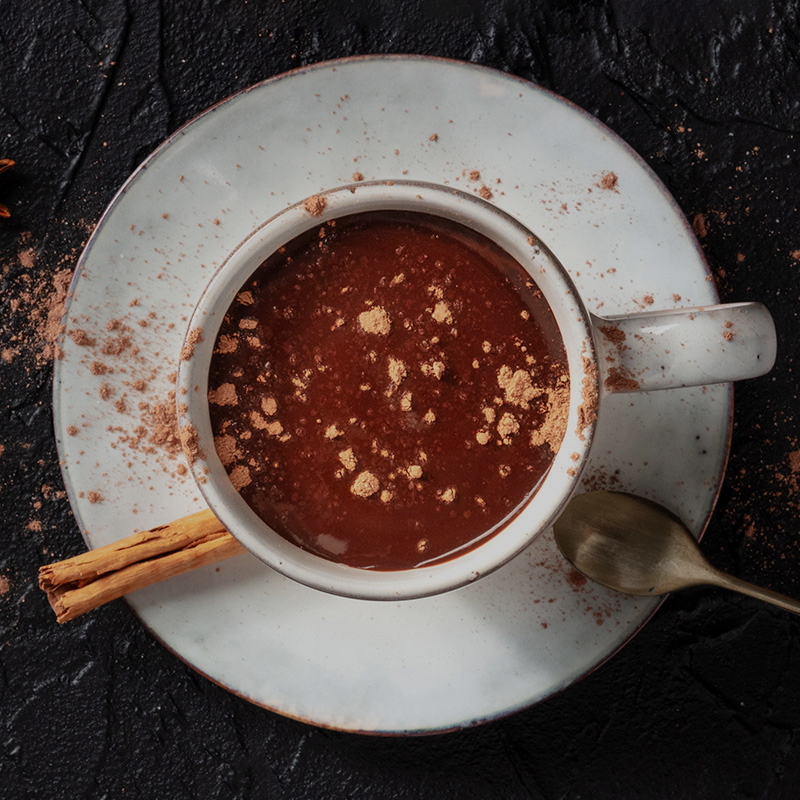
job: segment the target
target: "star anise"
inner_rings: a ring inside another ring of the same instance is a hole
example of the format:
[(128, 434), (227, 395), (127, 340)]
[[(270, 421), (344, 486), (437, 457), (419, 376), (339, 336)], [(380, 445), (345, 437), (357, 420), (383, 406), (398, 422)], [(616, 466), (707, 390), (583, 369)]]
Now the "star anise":
[[(15, 161), (11, 159), (0, 159), (0, 174), (4, 173), (7, 170), (14, 166)], [(0, 218), (6, 218), (10, 217), (10, 212), (8, 208), (0, 202)]]

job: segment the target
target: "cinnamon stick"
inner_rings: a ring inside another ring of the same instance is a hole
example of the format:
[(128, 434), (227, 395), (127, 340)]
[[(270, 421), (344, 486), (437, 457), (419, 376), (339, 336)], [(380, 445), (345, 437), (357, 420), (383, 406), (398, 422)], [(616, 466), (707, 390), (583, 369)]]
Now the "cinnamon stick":
[(243, 548), (225, 529), (210, 510), (204, 510), (149, 530), (136, 533), (124, 539), (59, 562), (43, 566), (39, 571), (39, 586), (46, 594), (60, 624), (71, 620), (105, 603), (136, 590), (197, 567), (212, 564), (243, 552)]

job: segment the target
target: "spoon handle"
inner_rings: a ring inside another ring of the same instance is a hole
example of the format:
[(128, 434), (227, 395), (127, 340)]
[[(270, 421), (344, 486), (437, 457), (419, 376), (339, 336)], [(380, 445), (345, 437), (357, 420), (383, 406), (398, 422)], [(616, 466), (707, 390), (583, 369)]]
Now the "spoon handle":
[(714, 570), (713, 581), (715, 585), (735, 591), (761, 600), (800, 616), (800, 601), (788, 597), (782, 594), (757, 586), (718, 570)]

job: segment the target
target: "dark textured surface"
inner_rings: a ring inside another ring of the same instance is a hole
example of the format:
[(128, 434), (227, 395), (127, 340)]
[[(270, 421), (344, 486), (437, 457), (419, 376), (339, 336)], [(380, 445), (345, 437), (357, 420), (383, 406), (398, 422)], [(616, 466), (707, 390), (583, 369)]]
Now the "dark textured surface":
[(797, 135), (800, 128), (800, 12), (796, 3), (724, 1), (549, 3), (438, 0), (398, 3), (387, 0), (155, 2), (145, 0), (26, 3), (4, 0), (0, 35), (0, 156), (18, 161), (0, 180), (0, 201), (10, 206), (12, 220), (0, 223), (0, 446), (0, 501), (3, 519), (0, 573), (0, 798), (231, 798), (795, 798), (800, 792), (800, 629), (795, 618), (745, 599), (706, 589), (672, 597), (625, 650), (578, 685), (525, 712), (478, 729), (420, 739), (379, 739), (318, 730), (252, 706), (195, 674), (149, 636), (121, 601), (60, 628), (34, 582), (39, 564), (79, 552), (84, 547), (65, 499), (51, 430), (50, 371), (30, 319), (37, 292), (57, 269), (71, 268), (92, 227), (124, 179), (161, 140), (198, 112), (240, 88), (296, 66), (347, 55), (375, 52), (415, 52), (476, 61), (541, 83), (587, 109), (628, 141), (664, 181), (696, 228), (724, 300), (762, 300), (772, 309), (779, 333), (779, 359), (772, 375), (737, 386), (731, 463), (718, 507), (703, 545), (714, 564), (780, 591), (800, 596), (798, 527), (800, 440), (794, 360), (800, 280)]

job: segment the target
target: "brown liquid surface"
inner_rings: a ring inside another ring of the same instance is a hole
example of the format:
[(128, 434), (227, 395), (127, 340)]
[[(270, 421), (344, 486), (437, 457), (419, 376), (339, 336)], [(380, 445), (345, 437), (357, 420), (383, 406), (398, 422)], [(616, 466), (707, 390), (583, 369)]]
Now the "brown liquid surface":
[(217, 340), (210, 373), (210, 409), (217, 450), (235, 486), (258, 515), (290, 541), (321, 556), (353, 566), (386, 570), (403, 569), (451, 557), (492, 535), (532, 493), (548, 469), (565, 430), (569, 388), (565, 352), (550, 308), (521, 266), (485, 238), (461, 226), (425, 214), (372, 212), (339, 219), (302, 235), (267, 260), (247, 282), (227, 313)]

